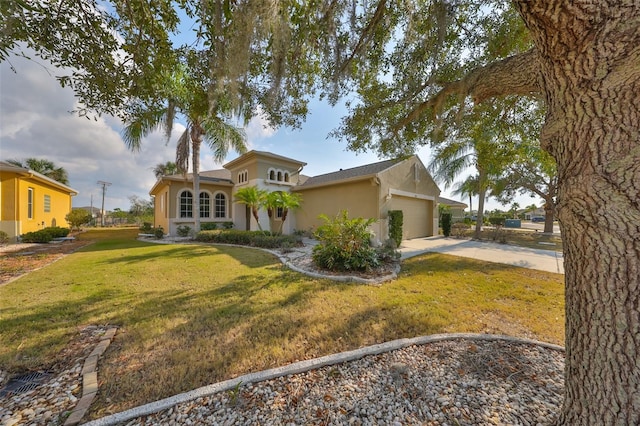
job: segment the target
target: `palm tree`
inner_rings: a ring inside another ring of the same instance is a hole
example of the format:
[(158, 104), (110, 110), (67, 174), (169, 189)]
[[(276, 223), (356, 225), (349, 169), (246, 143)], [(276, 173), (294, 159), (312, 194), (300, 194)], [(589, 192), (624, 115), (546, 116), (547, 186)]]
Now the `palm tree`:
[(156, 179), (160, 179), (161, 177), (176, 174), (179, 172), (176, 163), (169, 161), (165, 163), (159, 163), (153, 168), (153, 172), (156, 177)]
[(267, 196), (267, 191), (263, 189), (259, 189), (256, 185), (239, 189), (235, 194), (235, 202), (244, 204), (252, 210), (252, 214), (256, 221), (260, 231), (263, 231), (259, 221), (259, 217), (258, 213), (260, 208), (264, 206)]
[(472, 198), (474, 195), (478, 195), (478, 176), (472, 176), (470, 175), (463, 181), (455, 184), (452, 193), (453, 195), (464, 196), (469, 195), (469, 206), (471, 215), (473, 211), (472, 204)]
[(284, 223), (287, 217), (289, 210), (293, 210), (300, 207), (302, 200), (301, 196), (299, 194), (282, 191), (273, 191), (266, 196), (266, 203), (270, 218), (273, 216), (273, 210), (282, 209), (282, 214), (278, 234), (282, 233)]
[(128, 148), (135, 151), (139, 150), (142, 138), (157, 129), (162, 128), (168, 141), (172, 132), (176, 114), (182, 114), (187, 122), (186, 128), (178, 140), (176, 150), (176, 168), (186, 176), (189, 158), (192, 160), (193, 186), (194, 196), (193, 195), (194, 227), (197, 233), (200, 229), (200, 182), (199, 171), (200, 151), (203, 140), (214, 152), (214, 159), (219, 162), (224, 160), (230, 148), (241, 154), (247, 151), (244, 132), (223, 119), (232, 115), (230, 111), (224, 111), (221, 105), (210, 106), (208, 95), (208, 83), (189, 74), (187, 66), (177, 66), (173, 74), (166, 79), (166, 83), (161, 92), (166, 98), (166, 102), (147, 108), (139, 108), (132, 115), (123, 131), (123, 138)]
[(44, 159), (28, 158), (23, 161), (17, 160), (8, 160), (8, 162), (16, 166), (30, 169), (54, 180), (62, 184), (67, 185), (69, 184), (67, 171), (62, 167), (56, 167), (52, 161)]

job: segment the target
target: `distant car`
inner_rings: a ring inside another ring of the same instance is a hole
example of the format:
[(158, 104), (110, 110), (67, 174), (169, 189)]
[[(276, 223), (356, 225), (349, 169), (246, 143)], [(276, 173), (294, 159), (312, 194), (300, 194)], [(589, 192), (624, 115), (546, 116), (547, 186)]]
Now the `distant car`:
[(545, 218), (540, 216), (536, 216), (538, 217), (532, 217), (531, 220), (533, 222), (544, 222), (545, 220)]

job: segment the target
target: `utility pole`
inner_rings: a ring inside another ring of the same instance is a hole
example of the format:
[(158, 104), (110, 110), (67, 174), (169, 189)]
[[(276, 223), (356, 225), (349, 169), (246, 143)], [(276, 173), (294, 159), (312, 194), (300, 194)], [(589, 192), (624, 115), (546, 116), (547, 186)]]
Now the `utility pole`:
[(109, 182), (101, 181), (96, 182), (102, 186), (102, 199), (101, 220), (101, 226), (104, 227), (105, 225), (105, 216), (104, 203), (106, 190), (107, 186), (113, 185)]

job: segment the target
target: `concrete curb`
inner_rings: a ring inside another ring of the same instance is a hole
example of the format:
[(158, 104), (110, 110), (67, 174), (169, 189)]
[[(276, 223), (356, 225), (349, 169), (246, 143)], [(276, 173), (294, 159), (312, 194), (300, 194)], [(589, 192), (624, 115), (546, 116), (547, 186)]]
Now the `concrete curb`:
[(82, 381), (83, 385), (82, 396), (73, 410), (65, 422), (63, 426), (74, 426), (80, 423), (90, 406), (98, 391), (97, 365), (99, 357), (106, 351), (117, 331), (117, 327), (110, 327), (105, 333), (103, 337), (91, 353), (85, 360), (82, 371)]
[(400, 339), (354, 350), (298, 362), (281, 367), (244, 375), (236, 378), (213, 384), (114, 414), (86, 423), (85, 426), (110, 426), (139, 417), (155, 413), (172, 407), (178, 404), (190, 401), (217, 393), (232, 390), (243, 384), (260, 382), (289, 375), (298, 374), (323, 367), (356, 360), (366, 356), (375, 355), (396, 350), (415, 345), (421, 345), (451, 340), (502, 341), (515, 343), (536, 345), (553, 350), (564, 351), (564, 347), (529, 339), (498, 335), (462, 333), (454, 334), (439, 334), (406, 339)]

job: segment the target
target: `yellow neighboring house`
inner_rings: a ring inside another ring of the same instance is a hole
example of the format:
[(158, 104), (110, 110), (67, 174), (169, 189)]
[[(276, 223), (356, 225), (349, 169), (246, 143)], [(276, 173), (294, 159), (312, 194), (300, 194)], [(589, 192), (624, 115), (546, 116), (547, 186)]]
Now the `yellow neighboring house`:
[(70, 227), (65, 219), (72, 207), (72, 196), (78, 195), (77, 191), (30, 169), (16, 166), (0, 160), (0, 230), (7, 233), (11, 241), (16, 241), (17, 237), (25, 233), (39, 230), (49, 226)]

